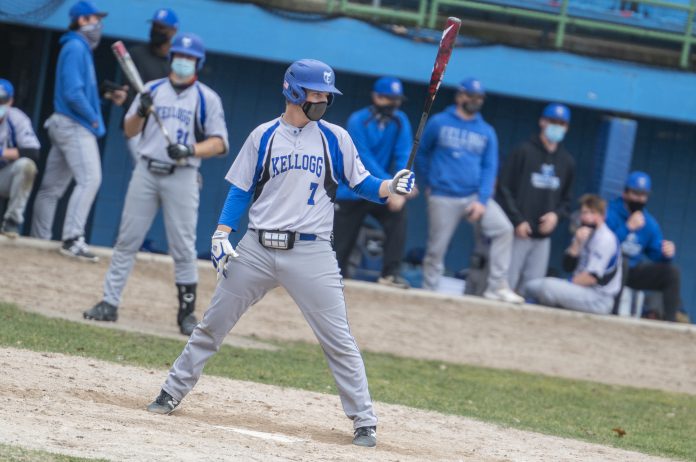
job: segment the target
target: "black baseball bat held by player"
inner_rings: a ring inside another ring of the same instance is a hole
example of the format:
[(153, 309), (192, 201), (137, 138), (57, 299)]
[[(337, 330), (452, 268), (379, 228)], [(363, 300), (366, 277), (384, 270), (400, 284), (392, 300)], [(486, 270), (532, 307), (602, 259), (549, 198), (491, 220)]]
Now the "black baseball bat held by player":
[(412, 149), (406, 167), (407, 169), (411, 170), (419, 145), (421, 136), (435, 98), (443, 77), (445, 69), (449, 61), (461, 24), (461, 20), (454, 17), (449, 17), (440, 42), (425, 100), (423, 112), (417, 129), (414, 137)]

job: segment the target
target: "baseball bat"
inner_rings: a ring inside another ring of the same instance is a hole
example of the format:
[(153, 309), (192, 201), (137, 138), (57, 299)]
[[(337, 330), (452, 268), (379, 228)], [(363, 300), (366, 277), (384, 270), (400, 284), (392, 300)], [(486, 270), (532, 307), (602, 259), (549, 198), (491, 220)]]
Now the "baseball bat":
[(408, 160), (406, 168), (411, 170), (420, 143), (420, 139), (434, 100), (441, 84), (445, 69), (449, 61), (461, 24), (461, 20), (454, 17), (449, 17), (442, 35), (426, 95), (423, 112), (417, 129), (414, 137), (412, 149)]
[[(112, 44), (111, 48), (121, 68), (134, 89), (139, 93), (144, 93), (144, 85), (141, 77), (127, 49), (122, 41), (118, 41)], [(150, 113), (157, 123), (168, 144), (175, 144), (166, 128), (162, 122), (154, 108), (151, 108)]]

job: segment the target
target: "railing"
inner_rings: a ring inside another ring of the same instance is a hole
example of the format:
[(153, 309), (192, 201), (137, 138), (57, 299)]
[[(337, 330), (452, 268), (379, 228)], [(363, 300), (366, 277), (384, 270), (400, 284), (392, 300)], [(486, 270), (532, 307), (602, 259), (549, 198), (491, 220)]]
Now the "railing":
[[(337, 3), (339, 12), (349, 15), (364, 16), (408, 22), (421, 27), (427, 24), (431, 29), (436, 26), (441, 15), (440, 10), (443, 6), (448, 7), (448, 12), (455, 10), (471, 10), (524, 18), (555, 24), (555, 33), (554, 46), (559, 49), (563, 48), (566, 37), (567, 26), (591, 30), (597, 30), (664, 41), (678, 44), (681, 48), (679, 64), (682, 68), (688, 68), (692, 44), (696, 43), (696, 39), (693, 35), (693, 24), (696, 11), (696, 0), (689, 0), (689, 4), (679, 4), (662, 0), (632, 0), (636, 3), (685, 13), (683, 31), (674, 25), (667, 30), (652, 28), (648, 25), (627, 24), (619, 17), (612, 18), (608, 8), (606, 12), (606, 18), (589, 17), (587, 12), (573, 6), (569, 0), (559, 0), (554, 3), (523, 6), (518, 2), (461, 0), (417, 0), (412, 3), (417, 9), (386, 7), (380, 5), (380, 0), (374, 0), (371, 5), (352, 2), (348, 0), (328, 0), (328, 12), (335, 12)], [(557, 11), (542, 11), (541, 6), (546, 6), (545, 10), (559, 10)]]

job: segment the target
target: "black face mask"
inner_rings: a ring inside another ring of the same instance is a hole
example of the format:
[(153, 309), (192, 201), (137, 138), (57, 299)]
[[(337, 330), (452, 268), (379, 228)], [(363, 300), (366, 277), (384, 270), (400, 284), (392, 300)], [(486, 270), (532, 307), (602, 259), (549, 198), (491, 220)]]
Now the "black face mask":
[(306, 101), (301, 106), (304, 113), (310, 121), (317, 121), (321, 119), (325, 113), (328, 106), (328, 102), (322, 102), (314, 103)]
[(473, 115), (477, 113), (481, 110), (483, 103), (484, 102), (480, 102), (470, 101), (465, 103), (461, 104), (461, 108), (464, 112), (468, 114)]
[(393, 105), (385, 105), (381, 106), (375, 105), (375, 110), (378, 115), (385, 117), (393, 117), (394, 114), (397, 109), (397, 106)]
[(154, 47), (158, 47), (168, 42), (169, 40), (168, 34), (158, 29), (152, 28), (150, 32), (150, 44)]
[(644, 208), (646, 204), (642, 202), (636, 201), (631, 201), (625, 200), (626, 205), (630, 213), (633, 213), (637, 211), (642, 211)]
[(597, 228), (597, 224), (595, 223), (581, 223), (582, 226), (585, 227), (589, 228), (594, 230), (595, 229)]

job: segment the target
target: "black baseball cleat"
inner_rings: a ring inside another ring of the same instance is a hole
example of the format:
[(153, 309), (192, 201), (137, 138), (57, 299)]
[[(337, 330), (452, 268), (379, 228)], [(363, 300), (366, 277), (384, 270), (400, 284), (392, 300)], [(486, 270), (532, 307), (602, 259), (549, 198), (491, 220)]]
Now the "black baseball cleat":
[(354, 438), (352, 442), (354, 445), (366, 447), (375, 447), (377, 442), (376, 435), (376, 426), (364, 426), (356, 429), (354, 433)]
[(81, 260), (95, 263), (99, 261), (99, 258), (94, 254), (88, 250), (88, 247), (84, 240), (84, 237), (77, 237), (79, 238), (64, 240), (59, 252), (63, 255)]
[(90, 320), (115, 322), (118, 318), (117, 306), (112, 305), (104, 301), (101, 301), (91, 308), (83, 313), (83, 317)]
[(20, 225), (13, 220), (8, 218), (3, 221), (0, 229), (0, 233), (8, 237), (13, 239), (19, 236), (20, 229)]
[(198, 321), (195, 316), (191, 313), (182, 319), (180, 326), (180, 331), (183, 335), (190, 336), (193, 332), (198, 323)]
[(180, 401), (175, 400), (172, 396), (162, 389), (158, 397), (147, 407), (147, 411), (159, 414), (167, 415), (173, 412), (178, 405)]

